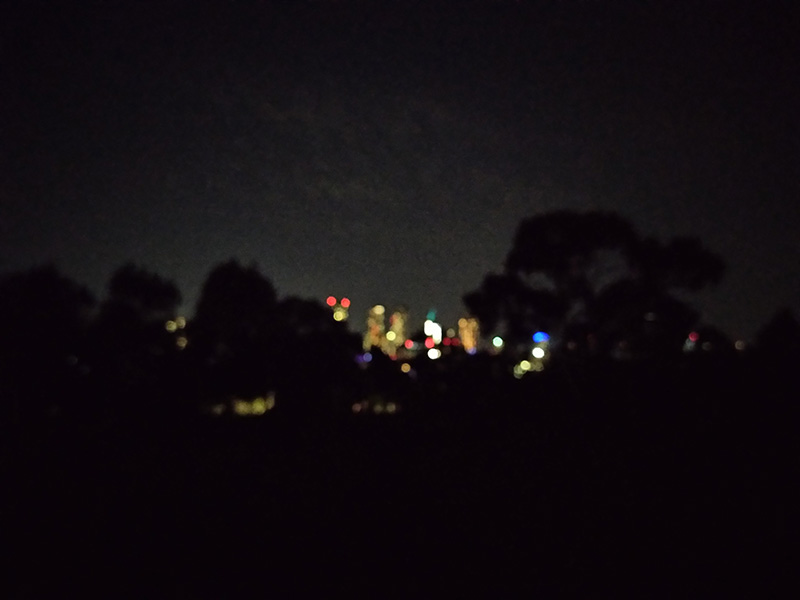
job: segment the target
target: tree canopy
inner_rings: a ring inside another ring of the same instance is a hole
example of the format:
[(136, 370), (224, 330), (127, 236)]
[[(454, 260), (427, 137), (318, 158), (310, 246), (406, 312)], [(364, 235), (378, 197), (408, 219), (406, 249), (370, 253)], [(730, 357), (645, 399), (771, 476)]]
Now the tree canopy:
[(501, 273), (487, 274), (479, 288), (465, 295), (464, 301), (469, 310), (481, 320), (484, 332), (503, 332), (511, 345), (529, 342), (531, 334), (540, 329), (550, 332), (555, 345), (585, 348), (589, 345), (610, 350), (620, 343), (644, 353), (665, 347), (678, 348), (681, 339), (699, 316), (678, 294), (682, 292), (695, 292), (719, 281), (724, 271), (723, 261), (695, 238), (678, 237), (663, 243), (653, 238), (641, 238), (628, 221), (613, 213), (598, 211), (585, 212), (557, 211), (525, 219), (520, 223)]

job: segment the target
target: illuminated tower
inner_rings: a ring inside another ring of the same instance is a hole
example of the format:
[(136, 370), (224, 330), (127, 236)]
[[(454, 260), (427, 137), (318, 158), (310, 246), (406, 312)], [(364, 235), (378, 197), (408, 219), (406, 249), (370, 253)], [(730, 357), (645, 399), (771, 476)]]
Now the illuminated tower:
[(470, 354), (474, 354), (477, 350), (479, 335), (479, 326), (477, 318), (462, 318), (458, 320), (459, 331), (458, 331), (461, 344), (465, 351)]
[(375, 305), (369, 310), (367, 318), (367, 328), (364, 337), (363, 346), (365, 350), (370, 350), (374, 345), (383, 349), (385, 341), (385, 307), (381, 305)]
[(338, 301), (334, 296), (329, 296), (326, 300), (326, 304), (332, 309), (334, 321), (346, 321), (349, 315), (350, 300), (345, 297)]
[(389, 330), (385, 336), (385, 342), (382, 348), (384, 352), (390, 356), (396, 357), (398, 348), (402, 348), (407, 336), (408, 310), (404, 307), (398, 307), (391, 315), (389, 319)]

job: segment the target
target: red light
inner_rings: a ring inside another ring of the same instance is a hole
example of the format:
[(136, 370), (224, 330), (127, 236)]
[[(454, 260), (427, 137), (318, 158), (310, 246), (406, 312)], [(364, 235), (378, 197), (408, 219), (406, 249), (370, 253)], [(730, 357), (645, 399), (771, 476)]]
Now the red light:
[(433, 338), (429, 337), (425, 339), (425, 345), (428, 349), (432, 349), (435, 345)]
[(693, 331), (688, 335), (688, 337), (691, 342), (695, 342), (699, 339), (699, 335), (697, 332)]
[(344, 308), (348, 308), (350, 305), (350, 301), (349, 299), (345, 297), (346, 298), (342, 298), (341, 302), (341, 306)]
[(329, 296), (326, 300), (327, 305), (333, 307), (336, 303), (336, 298), (332, 296)]
[(450, 338), (444, 338), (442, 341), (443, 345), (448, 346), (450, 346), (451, 342)]
[(413, 346), (413, 342), (411, 339), (407, 339), (406, 341), (405, 339), (404, 345), (406, 349), (411, 349)]
[(452, 345), (455, 346), (459, 346), (460, 344), (460, 340), (457, 338), (452, 338)]

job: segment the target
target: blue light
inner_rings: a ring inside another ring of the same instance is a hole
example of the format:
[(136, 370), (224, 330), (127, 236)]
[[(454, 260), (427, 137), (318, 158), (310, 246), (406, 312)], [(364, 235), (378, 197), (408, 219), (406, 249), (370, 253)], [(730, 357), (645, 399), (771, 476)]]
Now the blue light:
[(364, 362), (369, 363), (372, 359), (372, 354), (369, 352), (365, 352), (362, 357)]
[(548, 334), (544, 332), (539, 331), (534, 334), (532, 339), (536, 343), (540, 343), (549, 341), (550, 338)]

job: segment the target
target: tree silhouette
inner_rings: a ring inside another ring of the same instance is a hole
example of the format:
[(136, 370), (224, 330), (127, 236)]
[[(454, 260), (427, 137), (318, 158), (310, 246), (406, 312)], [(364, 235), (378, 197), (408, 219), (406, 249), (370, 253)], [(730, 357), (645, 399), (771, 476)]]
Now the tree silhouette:
[(275, 361), (278, 350), (276, 335), (277, 297), (272, 283), (260, 273), (256, 266), (244, 267), (233, 259), (214, 268), (209, 274), (204, 285), (188, 330), (189, 342), (187, 349), (196, 370), (197, 380), (202, 386), (201, 392), (219, 399), (233, 395), (253, 396), (263, 394), (274, 387), (276, 371)]
[(782, 368), (795, 364), (800, 358), (800, 323), (795, 317), (791, 309), (785, 307), (778, 310), (771, 318), (759, 331), (756, 336), (756, 346), (761, 356)]
[(572, 347), (610, 351), (615, 345), (623, 343), (645, 354), (654, 348), (679, 347), (680, 338), (697, 319), (697, 313), (674, 295), (679, 291), (696, 291), (720, 279), (724, 266), (721, 260), (694, 238), (676, 238), (664, 244), (650, 238), (641, 239), (627, 221), (614, 213), (557, 211), (523, 220), (518, 228), (502, 274), (488, 274), (478, 289), (465, 295), (464, 301), (470, 311), (481, 320), (483, 329), (488, 333), (499, 331), (506, 336), (509, 349), (529, 342), (533, 332), (540, 328), (551, 333), (556, 349), (566, 341)]
[(287, 408), (306, 411), (339, 407), (346, 403), (349, 408), (358, 380), (358, 369), (354, 359), (361, 347), (360, 337), (349, 332), (344, 322), (334, 320), (329, 308), (316, 301), (290, 297), (279, 302), (277, 335), (282, 347), (276, 357), (278, 368), (276, 387), (288, 402)]
[(182, 297), (175, 284), (129, 262), (115, 271), (109, 281), (107, 295), (100, 307), (92, 329), (94, 378), (97, 395), (101, 402), (123, 404), (126, 410), (149, 409), (160, 403), (162, 408), (170, 387), (168, 383), (178, 352), (174, 337), (165, 327), (167, 320), (174, 318)]
[(80, 401), (86, 366), (86, 332), (95, 300), (87, 289), (60, 274), (54, 266), (48, 265), (3, 276), (0, 280), (0, 394), (5, 400), (5, 410), (10, 410), (15, 419), (39, 415), (45, 411), (64, 408), (68, 400)]

